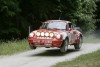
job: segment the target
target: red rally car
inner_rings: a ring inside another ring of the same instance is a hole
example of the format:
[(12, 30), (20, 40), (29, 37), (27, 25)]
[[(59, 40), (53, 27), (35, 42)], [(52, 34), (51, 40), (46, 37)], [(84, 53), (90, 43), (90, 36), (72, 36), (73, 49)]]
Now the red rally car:
[(83, 36), (81, 32), (75, 28), (73, 24), (69, 21), (59, 20), (49, 20), (45, 22), (44, 21), (41, 27), (40, 28), (40, 29), (33, 31), (29, 34), (28, 40), (29, 44), (32, 49), (36, 49), (36, 47), (47, 47), (47, 48), (51, 47), (55, 47), (60, 48), (61, 53), (62, 52), (66, 52), (68, 48), (68, 45), (74, 45), (75, 49), (80, 49), (83, 41)]

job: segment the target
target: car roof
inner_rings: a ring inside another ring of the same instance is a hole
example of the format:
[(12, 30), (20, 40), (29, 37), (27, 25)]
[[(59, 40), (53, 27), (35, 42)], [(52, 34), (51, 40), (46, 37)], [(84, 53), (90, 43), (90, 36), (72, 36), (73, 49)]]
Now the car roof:
[(60, 20), (48, 20), (42, 23), (49, 23), (56, 22), (60, 22), (71, 23), (70, 21)]

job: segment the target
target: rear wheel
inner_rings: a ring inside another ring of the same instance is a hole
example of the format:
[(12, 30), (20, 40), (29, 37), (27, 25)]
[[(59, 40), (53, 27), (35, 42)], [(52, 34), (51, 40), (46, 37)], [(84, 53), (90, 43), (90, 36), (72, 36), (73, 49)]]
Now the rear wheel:
[(83, 42), (81, 35), (79, 38), (79, 42), (78, 43), (74, 45), (75, 49), (80, 49), (82, 45), (82, 41)]
[(62, 46), (60, 47), (60, 51), (64, 53), (68, 50), (68, 39), (65, 39), (63, 42)]

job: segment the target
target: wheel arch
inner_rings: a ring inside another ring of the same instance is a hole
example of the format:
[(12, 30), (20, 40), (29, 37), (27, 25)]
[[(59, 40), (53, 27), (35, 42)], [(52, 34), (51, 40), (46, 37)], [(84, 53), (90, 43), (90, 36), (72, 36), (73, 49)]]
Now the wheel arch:
[(80, 36), (81, 37), (83, 38), (83, 35), (81, 33)]
[(83, 35), (81, 34), (80, 35), (80, 36), (83, 40)]
[(80, 34), (81, 40), (82, 38), (82, 44), (83, 42), (83, 36), (84, 35)]
[(61, 47), (66, 39), (67, 39), (69, 43), (69, 38), (70, 37), (66, 36), (61, 45)]

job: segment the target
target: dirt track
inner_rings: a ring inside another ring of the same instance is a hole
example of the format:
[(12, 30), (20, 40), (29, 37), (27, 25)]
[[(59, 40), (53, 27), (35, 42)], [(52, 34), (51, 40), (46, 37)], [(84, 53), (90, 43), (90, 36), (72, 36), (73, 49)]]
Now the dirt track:
[(58, 50), (60, 49), (52, 48), (54, 49), (48, 48), (50, 49), (44, 48), (39, 48), (35, 50), (24, 52), (19, 54), (11, 55), (13, 56), (2, 57), (4, 58), (0, 57), (0, 67), (50, 67), (50, 66), (55, 64), (56, 63), (63, 61), (67, 60), (65, 61), (71, 60), (83, 54), (89, 53), (97, 50), (100, 49), (100, 43), (96, 44), (88, 44), (90, 43), (85, 44), (87, 43), (83, 44), (82, 49), (80, 51), (74, 50), (73, 46), (69, 46), (68, 52), (65, 53), (67, 54), (63, 54)]

